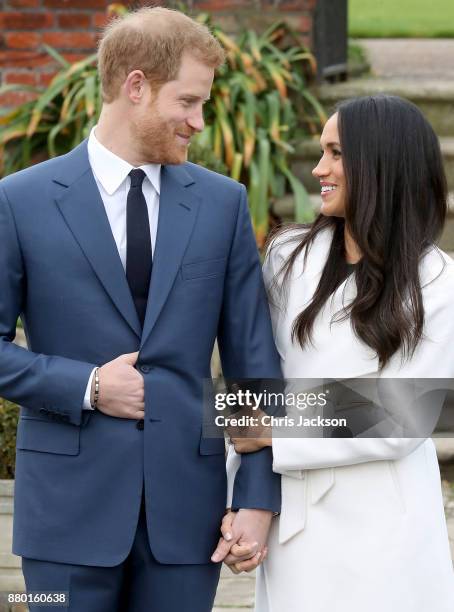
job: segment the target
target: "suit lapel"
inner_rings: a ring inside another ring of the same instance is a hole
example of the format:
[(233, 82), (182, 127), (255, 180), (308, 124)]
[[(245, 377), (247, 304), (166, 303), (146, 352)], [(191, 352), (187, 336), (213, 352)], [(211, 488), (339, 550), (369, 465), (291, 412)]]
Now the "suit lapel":
[(141, 344), (143, 346), (152, 330), (172, 288), (194, 226), (198, 211), (199, 201), (197, 197), (188, 190), (187, 186), (194, 182), (184, 166), (163, 166), (161, 172), (161, 184), (158, 226), (148, 304)]
[(53, 181), (67, 188), (55, 199), (66, 222), (103, 286), (119, 311), (137, 335), (141, 337), (141, 328), (123, 268), (99, 191), (89, 164), (86, 143), (85, 141), (65, 157), (59, 173)]

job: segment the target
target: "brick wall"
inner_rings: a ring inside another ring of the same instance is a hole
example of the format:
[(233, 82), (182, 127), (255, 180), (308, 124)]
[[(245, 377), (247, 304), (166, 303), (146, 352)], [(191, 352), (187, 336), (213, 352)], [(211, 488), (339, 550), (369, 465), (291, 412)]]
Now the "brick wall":
[[(75, 61), (94, 51), (99, 33), (109, 18), (107, 9), (112, 0), (0, 0), (0, 84), (21, 83), (42, 86), (47, 85), (55, 73), (55, 64), (41, 47), (48, 43), (70, 61)], [(188, 0), (184, 3), (193, 11), (208, 11), (230, 33), (243, 26), (260, 30), (276, 19), (284, 17), (301, 33), (304, 43), (311, 46), (312, 16), (316, 0)], [(15, 92), (0, 95), (0, 106), (12, 106), (25, 100), (31, 94)], [(133, 8), (145, 5), (175, 6), (173, 1), (144, 1), (122, 2)]]

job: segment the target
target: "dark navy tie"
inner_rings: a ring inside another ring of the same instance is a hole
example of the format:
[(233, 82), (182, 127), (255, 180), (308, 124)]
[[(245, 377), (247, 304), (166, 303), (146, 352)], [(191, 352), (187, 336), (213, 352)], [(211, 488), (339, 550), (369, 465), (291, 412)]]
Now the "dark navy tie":
[(152, 252), (150, 230), (147, 206), (142, 189), (142, 184), (145, 177), (144, 171), (140, 169), (134, 169), (129, 173), (131, 184), (127, 199), (127, 240), (126, 275), (133, 299), (142, 327), (144, 323), (148, 297), (149, 286), (152, 267)]

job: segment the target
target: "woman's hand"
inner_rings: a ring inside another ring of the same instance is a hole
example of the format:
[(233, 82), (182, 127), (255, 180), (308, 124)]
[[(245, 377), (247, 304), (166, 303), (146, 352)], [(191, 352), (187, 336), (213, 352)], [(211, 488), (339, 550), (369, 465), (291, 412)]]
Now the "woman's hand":
[(233, 438), (229, 438), (234, 446), (236, 452), (241, 454), (255, 452), (263, 448), (268, 446), (272, 446), (272, 438), (243, 438), (245, 437)]
[[(231, 419), (231, 423), (226, 429), (232, 443), (237, 453), (249, 453), (258, 451), (267, 446), (272, 446), (272, 442), (271, 427), (267, 424), (268, 418), (265, 412), (258, 409), (252, 409), (249, 407), (236, 413)], [(247, 425), (238, 425), (242, 416), (246, 418)]]

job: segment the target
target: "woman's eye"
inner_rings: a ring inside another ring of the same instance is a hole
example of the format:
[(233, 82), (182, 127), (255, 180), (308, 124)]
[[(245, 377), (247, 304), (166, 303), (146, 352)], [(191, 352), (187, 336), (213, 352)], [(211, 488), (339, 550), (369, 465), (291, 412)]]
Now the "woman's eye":
[(342, 156), (341, 155), (341, 151), (337, 149), (333, 149), (333, 156), (338, 157)]

